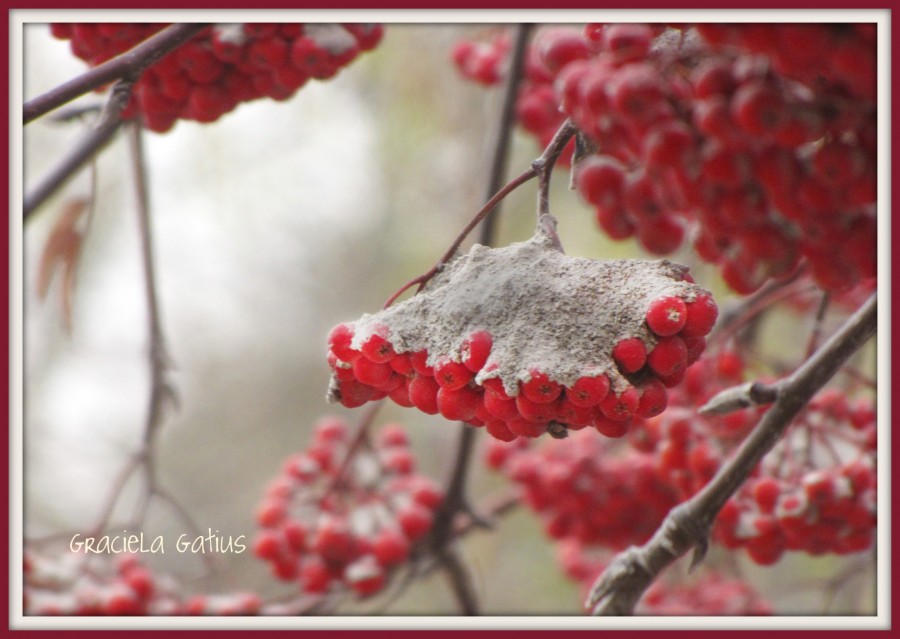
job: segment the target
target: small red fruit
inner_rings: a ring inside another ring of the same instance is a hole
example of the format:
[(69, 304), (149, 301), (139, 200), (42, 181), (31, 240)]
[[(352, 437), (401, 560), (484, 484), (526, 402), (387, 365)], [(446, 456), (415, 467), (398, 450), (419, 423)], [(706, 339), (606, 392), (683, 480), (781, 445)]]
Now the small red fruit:
[(684, 328), (687, 317), (686, 303), (681, 298), (674, 296), (665, 296), (654, 300), (650, 303), (646, 316), (647, 323), (653, 332), (662, 337), (674, 335)]
[(550, 379), (546, 373), (533, 369), (529, 371), (530, 377), (529, 381), (521, 383), (521, 391), (523, 395), (533, 402), (538, 403), (548, 403), (553, 401), (559, 397), (562, 392), (562, 386), (558, 383)]
[(612, 354), (613, 358), (617, 363), (622, 371), (627, 374), (636, 372), (642, 368), (646, 361), (646, 348), (642, 340), (637, 337), (620, 340), (613, 349)]
[(479, 330), (473, 332), (463, 343), (461, 351), (461, 359), (464, 366), (474, 373), (478, 373), (485, 364), (490, 354), (493, 342), (491, 334), (485, 330)]
[(584, 407), (592, 407), (596, 405), (605, 398), (609, 391), (610, 385), (608, 377), (604, 374), (600, 374), (595, 376), (585, 376), (581, 377), (575, 382), (571, 388), (566, 389), (566, 396), (575, 406)]

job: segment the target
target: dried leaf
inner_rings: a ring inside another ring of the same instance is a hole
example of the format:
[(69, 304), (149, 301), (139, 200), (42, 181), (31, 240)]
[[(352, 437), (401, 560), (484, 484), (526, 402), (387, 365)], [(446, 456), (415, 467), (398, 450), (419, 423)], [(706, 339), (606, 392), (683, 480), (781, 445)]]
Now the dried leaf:
[(83, 198), (74, 198), (67, 202), (49, 234), (40, 259), (36, 283), (37, 293), (41, 300), (46, 298), (57, 270), (62, 268), (62, 285), (60, 291), (60, 302), (62, 307), (63, 319), (67, 330), (71, 330), (72, 302), (76, 280), (77, 263), (83, 239), (83, 231), (79, 228), (81, 220), (88, 209), (89, 201)]

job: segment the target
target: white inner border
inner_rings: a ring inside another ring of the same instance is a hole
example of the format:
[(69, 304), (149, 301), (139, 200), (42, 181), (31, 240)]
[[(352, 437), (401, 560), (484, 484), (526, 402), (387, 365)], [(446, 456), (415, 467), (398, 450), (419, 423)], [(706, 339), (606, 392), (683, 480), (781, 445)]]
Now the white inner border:
[[(771, 629), (874, 630), (890, 628), (890, 488), (890, 305), (885, 298), (890, 288), (890, 10), (816, 10), (679, 10), (671, 9), (617, 10), (405, 10), (42, 10), (9, 10), (10, 48), (10, 521), (10, 630), (61, 629), (366, 629), (606, 630), (627, 629), (727, 629), (756, 630)], [(729, 22), (877, 22), (878, 101), (878, 158), (878, 221), (879, 285), (877, 386), (878, 426), (878, 502), (876, 615), (871, 617), (809, 616), (781, 617), (632, 617), (616, 618), (584, 616), (482, 617), (439, 616), (327, 617), (145, 617), (127, 618), (25, 617), (22, 613), (23, 406), (23, 341), (22, 337), (23, 279), (23, 221), (15, 212), (22, 210), (23, 157), (22, 109), (23, 93), (23, 24), (24, 23), (115, 21), (120, 22), (334, 22), (443, 23)]]

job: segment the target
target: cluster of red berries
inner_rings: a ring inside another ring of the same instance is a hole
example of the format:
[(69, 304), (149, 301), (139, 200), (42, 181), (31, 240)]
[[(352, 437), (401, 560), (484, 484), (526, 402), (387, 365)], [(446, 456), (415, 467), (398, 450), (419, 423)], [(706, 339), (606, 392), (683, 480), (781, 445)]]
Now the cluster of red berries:
[(633, 419), (659, 415), (667, 406), (667, 389), (679, 384), (689, 366), (698, 360), (705, 347), (705, 338), (715, 323), (718, 310), (710, 295), (701, 292), (692, 299), (666, 294), (651, 300), (645, 312), (646, 335), (623, 338), (615, 344), (610, 355), (618, 375), (611, 379), (601, 366), (565, 385), (554, 379), (554, 371), (531, 366), (513, 391), (501, 376), (489, 376), (499, 367), (496, 358), (491, 358), (494, 336), (483, 328), (465, 335), (457, 354), (432, 354), (425, 350), (402, 352), (391, 341), (391, 328), (381, 323), (358, 334), (353, 323), (341, 323), (330, 331), (328, 359), (333, 373), (333, 395), (347, 408), (387, 397), (403, 407), (416, 407), (423, 412), (485, 428), (493, 437), (507, 442), (520, 437), (538, 437), (549, 430), (552, 435), (564, 436), (567, 431), (592, 427), (608, 437), (621, 437), (628, 431)]
[(351, 442), (346, 422), (329, 416), (318, 422), (310, 448), (287, 459), (282, 475), (272, 482), (257, 512), (257, 522), (261, 528), (253, 545), (256, 556), (270, 563), (274, 574), (281, 580), (298, 582), (303, 593), (319, 594), (334, 590), (347, 589), (363, 597), (375, 594), (385, 586), (390, 570), (410, 558), (415, 543), (426, 535), (431, 527), (435, 510), (443, 499), (442, 491), (432, 480), (415, 472), (415, 462), (405, 431), (396, 424), (386, 425), (376, 434), (371, 446), (361, 447)]
[[(728, 548), (744, 547), (753, 561), (765, 565), (776, 562), (785, 551), (804, 551), (810, 554), (858, 552), (872, 544), (876, 521), (875, 502), (875, 479), (876, 413), (871, 399), (850, 400), (845, 392), (829, 388), (815, 397), (797, 418), (786, 436), (772, 451), (720, 513), (714, 531), (715, 538)], [(674, 404), (663, 415), (643, 421), (632, 430), (630, 440), (635, 447), (652, 455), (659, 479), (679, 492), (679, 501), (693, 495), (712, 479), (724, 460), (765, 412), (766, 406), (748, 408), (721, 415), (698, 414), (696, 408), (722, 389), (744, 381), (742, 358), (734, 351), (723, 351), (704, 359), (687, 377), (672, 398)]]
[(671, 405), (665, 413), (642, 421), (630, 432), (629, 441), (636, 449), (653, 455), (656, 472), (670, 485), (678, 489), (682, 499), (693, 495), (712, 479), (728, 452), (742, 440), (758, 421), (767, 408), (762, 406), (745, 408), (722, 415), (699, 414), (696, 410), (719, 391), (743, 383), (745, 370), (743, 359), (736, 351), (720, 350), (707, 356), (687, 372), (684, 382), (671, 397)]
[[(851, 404), (843, 393), (830, 389), (814, 399), (793, 426), (787, 440), (779, 444), (753, 478), (749, 479), (726, 505), (718, 517), (715, 532), (717, 539), (728, 548), (744, 548), (755, 562), (766, 565), (776, 562), (785, 551), (803, 551), (811, 555), (852, 553), (867, 550), (873, 542), (876, 524), (875, 413), (872, 403), (866, 399)], [(823, 450), (808, 450), (798, 454), (798, 440), (818, 442)], [(814, 460), (823, 453), (835, 456), (831, 464), (817, 464)], [(826, 441), (841, 442), (842, 454), (850, 457), (845, 461)]]
[[(768, 278), (786, 276), (805, 258), (819, 286), (834, 291), (876, 276), (876, 111), (874, 99), (875, 49), (873, 25), (826, 24), (696, 25), (589, 24), (582, 30), (570, 27), (544, 28), (535, 35), (519, 101), (521, 124), (544, 144), (566, 115), (597, 144), (598, 152), (583, 159), (576, 167), (576, 188), (595, 210), (599, 226), (615, 240), (634, 236), (650, 253), (664, 255), (676, 250), (695, 227), (694, 246), (704, 260), (718, 264), (727, 283), (742, 295), (758, 289)], [(845, 246), (842, 259), (833, 259), (833, 246)]]
[[(157, 132), (166, 132), (180, 119), (206, 123), (214, 121), (241, 103), (264, 97), (280, 100), (289, 98), (310, 79), (329, 79), (356, 58), (360, 52), (374, 48), (382, 38), (383, 26), (375, 24), (317, 24), (235, 23), (210, 26), (186, 43), (149, 67), (134, 85), (132, 97), (122, 117), (140, 117), (147, 128)], [(72, 52), (78, 57), (95, 66), (129, 49), (167, 26), (162, 24), (116, 23), (53, 23), (50, 30), (56, 38), (70, 40)]]
[(611, 450), (610, 440), (588, 436), (582, 432), (562, 440), (553, 440), (540, 447), (529, 447), (526, 439), (509, 444), (496, 441), (490, 442), (486, 451), (486, 460), (490, 467), (501, 472), (521, 488), (523, 502), (540, 516), (548, 536), (557, 540), (575, 540), (579, 543), (616, 550), (647, 541), (657, 529), (670, 509), (680, 501), (680, 493), (654, 471), (652, 456), (629, 448), (618, 454)]
[(164, 575), (156, 575), (134, 555), (97, 555), (88, 561), (66, 550), (58, 556), (25, 550), (24, 561), (23, 607), (25, 615), (56, 616), (95, 616), (254, 615), (260, 612), (262, 601), (258, 595), (251, 593), (237, 593), (192, 596), (186, 599), (179, 595), (174, 580)]
[[(699, 414), (696, 409), (721, 390), (744, 382), (744, 363), (737, 351), (721, 350), (689, 370), (683, 384), (671, 394), (671, 404), (664, 414), (635, 421), (625, 447), (609, 440), (582, 437), (582, 433), (533, 448), (524, 440), (507, 443), (489, 441), (485, 461), (490, 468), (500, 471), (521, 487), (523, 502), (539, 515), (549, 536), (563, 543), (612, 550), (644, 542), (655, 532), (671, 508), (695, 494), (714, 477), (720, 466), (764, 414), (766, 406), (746, 408), (722, 415)], [(777, 445), (750, 479), (727, 504), (716, 521), (712, 536), (727, 548), (746, 548), (752, 561), (765, 565), (776, 562), (785, 550), (842, 554), (864, 550), (872, 544), (876, 521), (874, 464), (876, 416), (871, 399), (849, 400), (844, 392), (832, 389), (821, 392), (798, 417), (785, 439)], [(832, 444), (840, 441), (841, 459), (825, 457), (838, 455)]]

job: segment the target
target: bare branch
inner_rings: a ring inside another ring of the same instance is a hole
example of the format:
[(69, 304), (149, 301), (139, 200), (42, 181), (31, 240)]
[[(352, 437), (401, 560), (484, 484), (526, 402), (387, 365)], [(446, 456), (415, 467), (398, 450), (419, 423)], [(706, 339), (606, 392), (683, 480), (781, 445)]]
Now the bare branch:
[(877, 298), (874, 294), (818, 351), (782, 382), (778, 398), (737, 452), (720, 470), (710, 483), (693, 497), (672, 510), (652, 538), (641, 547), (633, 547), (616, 556), (592, 587), (587, 604), (595, 615), (630, 615), (645, 590), (664, 569), (691, 549), (695, 550), (693, 565), (701, 560), (705, 551), (710, 528), (720, 509), (747, 478), (766, 453), (774, 447), (794, 419), (808, 402), (856, 351), (877, 332)]

